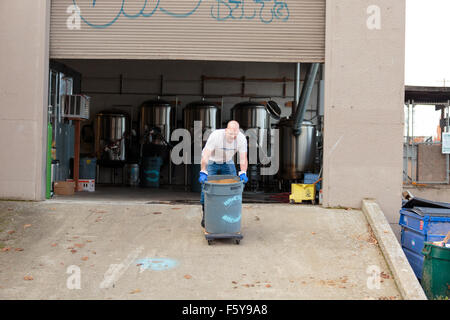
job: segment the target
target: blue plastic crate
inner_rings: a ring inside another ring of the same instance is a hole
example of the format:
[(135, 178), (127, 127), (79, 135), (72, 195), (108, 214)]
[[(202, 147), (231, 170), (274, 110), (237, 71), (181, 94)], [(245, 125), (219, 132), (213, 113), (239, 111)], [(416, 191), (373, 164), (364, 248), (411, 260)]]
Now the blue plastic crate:
[[(421, 253), (424, 246), (424, 242), (442, 241), (450, 230), (450, 216), (437, 216), (439, 213), (439, 209), (422, 208), (422, 211), (417, 211), (422, 213), (422, 216), (413, 211), (402, 209), (400, 212), (400, 219), (399, 223), (402, 227), (401, 238), (401, 242), (402, 248), (407, 258), (417, 277), (420, 279), (421, 277), (423, 265), (423, 256)], [(423, 214), (423, 212), (429, 212), (431, 215)], [(443, 210), (443, 215), (445, 215), (447, 211)]]
[(305, 173), (304, 176), (304, 184), (312, 184), (316, 182), (319, 178), (319, 174), (307, 173)]

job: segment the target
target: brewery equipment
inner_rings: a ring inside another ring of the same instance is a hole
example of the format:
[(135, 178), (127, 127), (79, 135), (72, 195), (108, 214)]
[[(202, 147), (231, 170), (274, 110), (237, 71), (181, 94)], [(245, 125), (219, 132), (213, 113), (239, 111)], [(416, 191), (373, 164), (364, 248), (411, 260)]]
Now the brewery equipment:
[(193, 135), (194, 131), (194, 121), (202, 121), (202, 131), (211, 130), (215, 130), (219, 128), (220, 124), (220, 111), (219, 107), (212, 103), (205, 101), (199, 101), (190, 103), (184, 108), (183, 112), (183, 116), (184, 128), (188, 129)]
[(259, 103), (255, 102), (242, 102), (237, 104), (233, 107), (231, 111), (233, 119), (239, 122), (240, 128), (246, 131), (249, 129), (255, 129), (256, 140), (259, 146), (264, 147), (265, 151), (267, 150), (268, 135), (268, 131), (270, 127), (270, 122), (269, 115), (264, 104)]
[(140, 110), (140, 130), (141, 144), (167, 145), (170, 140), (170, 135), (175, 122), (175, 113), (170, 103), (164, 100), (157, 99), (155, 100), (149, 100), (142, 103)]
[(305, 80), (297, 106), (291, 117), (284, 118), (280, 120), (276, 127), (279, 131), (280, 160), (279, 167), (279, 176), (282, 182), (292, 183), (291, 185), (292, 191), (298, 186), (297, 181), (303, 179), (305, 173), (313, 173), (315, 170), (315, 161), (317, 149), (316, 140), (316, 126), (310, 121), (304, 119), (319, 68), (320, 63), (313, 63), (310, 67)]
[(260, 183), (263, 179), (260, 175), (260, 168), (262, 164), (266, 164), (268, 158), (270, 147), (270, 115), (275, 118), (279, 117), (279, 108), (275, 112), (271, 105), (248, 101), (236, 104), (232, 109), (232, 119), (236, 120), (240, 124), (240, 128), (244, 130), (248, 138), (248, 145), (249, 149), (248, 156), (249, 161), (248, 174), (249, 179), (248, 188), (252, 190), (258, 190)]
[(140, 108), (140, 154), (142, 170), (141, 171), (141, 185), (146, 186), (147, 181), (145, 177), (147, 170), (143, 164), (147, 164), (152, 163), (153, 159), (160, 159), (162, 167), (158, 165), (158, 183), (154, 186), (159, 186), (160, 177), (159, 170), (163, 171), (166, 167), (168, 172), (168, 183), (172, 183), (172, 171), (170, 157), (170, 148), (171, 150), (170, 137), (175, 125), (176, 117), (175, 110), (169, 102), (159, 98), (154, 100), (150, 100), (143, 102)]
[(316, 126), (310, 121), (304, 120), (301, 127), (302, 133), (297, 136), (293, 134), (293, 118), (282, 118), (277, 125), (277, 129), (279, 129), (280, 157), (279, 170), (280, 177), (285, 180), (294, 180), (302, 178), (303, 173), (308, 172), (313, 172), (314, 170), (316, 150)]
[(127, 113), (119, 111), (109, 110), (100, 112), (96, 115), (95, 126), (95, 148), (97, 159), (103, 161), (126, 161), (128, 149), (129, 117)]
[[(197, 101), (187, 104), (183, 111), (183, 118), (184, 128), (190, 131), (192, 144), (191, 147), (191, 163), (190, 167), (191, 175), (191, 190), (197, 192), (201, 192), (201, 186), (198, 182), (198, 178), (200, 170), (201, 155), (201, 151), (206, 141), (202, 138), (206, 131), (212, 132), (220, 127), (220, 110), (218, 106), (207, 101)], [(194, 128), (195, 121), (201, 121), (201, 130), (195, 131)], [(187, 185), (188, 175), (188, 165), (185, 168), (185, 185)]]

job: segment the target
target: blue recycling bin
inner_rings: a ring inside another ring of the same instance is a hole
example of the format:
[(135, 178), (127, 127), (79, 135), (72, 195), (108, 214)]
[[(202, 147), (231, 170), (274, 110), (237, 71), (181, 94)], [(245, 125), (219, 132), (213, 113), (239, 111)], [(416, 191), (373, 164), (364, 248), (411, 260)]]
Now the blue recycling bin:
[(96, 170), (97, 162), (96, 164), (97, 158), (84, 157), (80, 159), (79, 168), (79, 178), (82, 179), (96, 179)]
[(412, 200), (404, 202), (400, 211), (399, 225), (401, 226), (401, 245), (406, 257), (410, 264), (417, 278), (422, 280), (422, 274), (424, 261), (424, 257), (422, 251), (426, 242), (442, 241), (450, 230), (450, 203), (436, 202), (418, 198), (413, 198)]
[(141, 179), (141, 186), (144, 187), (158, 188), (160, 185), (160, 171), (162, 164), (162, 157), (144, 157), (142, 160), (141, 170), (142, 174)]

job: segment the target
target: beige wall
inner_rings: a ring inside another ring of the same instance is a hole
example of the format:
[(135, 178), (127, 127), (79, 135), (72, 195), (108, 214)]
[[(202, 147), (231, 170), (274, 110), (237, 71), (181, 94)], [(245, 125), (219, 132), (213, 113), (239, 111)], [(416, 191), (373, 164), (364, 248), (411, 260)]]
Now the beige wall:
[(406, 185), (402, 188), (406, 191), (408, 191), (415, 197), (422, 198), (433, 201), (444, 202), (449, 202), (450, 196), (450, 185), (446, 185), (436, 184), (437, 185), (417, 186), (410, 185)]
[[(360, 208), (362, 198), (376, 198), (394, 229), (398, 223), (398, 214), (401, 204), (402, 178), (402, 147), (403, 125), (405, 4), (405, 0), (327, 0), (325, 88), (324, 176), (324, 205), (331, 207), (341, 206)], [(368, 18), (367, 9), (371, 5), (378, 5), (381, 10), (381, 30), (369, 30), (366, 23)]]
[(43, 142), (46, 135), (46, 126), (44, 126), (44, 116), (47, 103), (48, 59), (48, 33), (50, 0), (9, 0), (0, 2), (0, 77), (0, 194), (0, 198), (7, 199), (15, 199), (38, 200), (43, 199), (45, 191), (44, 176), (45, 156)]

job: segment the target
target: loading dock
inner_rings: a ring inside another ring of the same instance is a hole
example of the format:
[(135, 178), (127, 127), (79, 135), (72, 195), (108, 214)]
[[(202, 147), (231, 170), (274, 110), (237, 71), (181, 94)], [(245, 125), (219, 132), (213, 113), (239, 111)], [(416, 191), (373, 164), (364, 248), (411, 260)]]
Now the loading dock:
[[(324, 96), (323, 151), (323, 206), (361, 208), (363, 199), (376, 198), (394, 230), (398, 222), (402, 185), (402, 121), (404, 58), (404, 1), (375, 0), (383, 17), (382, 29), (368, 28), (366, 21), (370, 17), (366, 3), (359, 1), (328, 0), (318, 15), (305, 6), (296, 14), (290, 11), (292, 18), (321, 24), (318, 34), (308, 33), (318, 29), (303, 26), (298, 33), (283, 29), (284, 50), (278, 51), (279, 47), (258, 43), (263, 51), (261, 60), (242, 55), (255, 51), (228, 47), (218, 51), (222, 56), (221, 62), (250, 63), (263, 60), (268, 66), (290, 64), (289, 73), (296, 69), (295, 63), (324, 63)], [(97, 56), (92, 51), (99, 39), (90, 38), (91, 47), (81, 46), (76, 41), (65, 51), (63, 43), (70, 45), (71, 37), (65, 26), (68, 16), (61, 14), (56, 22), (62, 25), (61, 34), (52, 33), (51, 1), (43, 0), (29, 1), (24, 8), (20, 2), (12, 1), (3, 4), (7, 9), (0, 12), (2, 26), (6, 30), (1, 36), (3, 42), (10, 45), (0, 48), (2, 74), (0, 78), (0, 86), (5, 94), (1, 96), (1, 104), (7, 106), (0, 121), (0, 136), (9, 138), (0, 140), (0, 148), (9, 152), (1, 153), (0, 192), (1, 199), (29, 200), (45, 200), (46, 150), (48, 99), (48, 61), (58, 61), (73, 67), (75, 62), (84, 59), (85, 69), (89, 60), (94, 67), (106, 58)], [(202, 47), (209, 55), (200, 59), (197, 52), (178, 50), (178, 45), (165, 51), (152, 50), (159, 41), (150, 41), (140, 48), (121, 51), (122, 56), (108, 56), (109, 61), (120, 61), (119, 67), (130, 61), (140, 60), (139, 65), (149, 58), (145, 52), (155, 55), (150, 60), (177, 65), (178, 60), (187, 65), (196, 61), (217, 61), (208, 48)], [(243, 38), (238, 43), (244, 47), (253, 45), (245, 35), (245, 27), (234, 31), (244, 33)], [(120, 89), (120, 72), (112, 77), (115, 92)], [(263, 21), (257, 21), (259, 35), (267, 33)], [(166, 19), (188, 20), (169, 16), (160, 9), (160, 14)], [(311, 52), (301, 51), (312, 43), (318, 44)], [(289, 209), (300, 213), (304, 207), (287, 205)], [(128, 26), (138, 21), (121, 16)], [(299, 215), (292, 214), (287, 224), (294, 219), (297, 224)], [(55, 49), (66, 56), (54, 56)], [(268, 76), (251, 75), (251, 79)], [(246, 75), (240, 70), (235, 77)], [(303, 41), (293, 41), (292, 34), (298, 40), (303, 37)], [(282, 56), (284, 61), (273, 61)], [(224, 76), (220, 72), (212, 77)], [(107, 103), (105, 108), (117, 103)], [(60, 223), (66, 217), (60, 215)], [(98, 34), (107, 32), (97, 29)], [(314, 36), (312, 40), (304, 35)], [(104, 42), (98, 42), (110, 49)], [(201, 75), (193, 77), (198, 81)], [(69, 56), (75, 51), (76, 57)], [(60, 7), (62, 13), (67, 8)], [(167, 12), (175, 12), (162, 7)], [(121, 39), (125, 42), (133, 38)], [(162, 93), (175, 93), (169, 90)], [(308, 1), (296, 1), (304, 4)]]
[[(198, 192), (200, 188), (195, 178), (200, 170), (199, 153), (211, 130), (223, 128), (229, 120), (237, 120), (248, 137), (250, 162), (247, 191), (263, 193), (290, 193), (291, 183), (304, 183), (304, 173), (316, 174), (318, 180), (322, 171), (323, 83), (323, 65), (325, 50), (325, 1), (310, 1), (235, 4), (218, 1), (212, 4), (192, 1), (192, 9), (175, 1), (157, 2), (152, 9), (148, 2), (126, 1), (114, 5), (67, 0), (51, 4), (50, 35), (51, 78), (55, 73), (61, 80), (50, 88), (51, 104), (51, 121), (55, 133), (53, 143), (55, 170), (52, 183), (69, 178), (95, 183), (98, 191), (105, 185), (139, 185), (143, 187), (160, 187), (169, 192), (177, 190)], [(73, 138), (75, 154), (63, 155), (57, 150), (69, 148), (56, 127), (80, 123), (65, 115), (62, 102), (76, 97), (89, 100), (89, 119), (83, 122), (82, 136)], [(193, 147), (180, 151), (176, 145), (177, 129), (189, 130), (191, 140), (182, 142)], [(95, 166), (95, 175), (78, 176), (78, 157), (81, 164)], [(200, 120), (201, 140), (197, 142), (194, 123)], [(131, 181), (137, 171), (140, 182)], [(74, 77), (65, 74), (63, 70), (70, 70)], [(319, 200), (319, 182), (315, 202)], [(173, 157), (183, 157), (182, 164)], [(294, 34), (294, 28), (305, 30)], [(270, 103), (274, 104), (277, 112), (270, 108)], [(79, 90), (73, 90), (76, 81)], [(241, 10), (241, 17), (234, 16)]]
[[(247, 235), (239, 247), (226, 241), (217, 242), (214, 246), (206, 246), (203, 233), (199, 228), (200, 212), (197, 205), (155, 204), (127, 200), (110, 203), (103, 201), (55, 201), (49, 202), (0, 202), (0, 211), (8, 213), (7, 221), (1, 221), (6, 230), (16, 230), (12, 235), (3, 230), (0, 236), (7, 239), (8, 252), (1, 252), (0, 295), (6, 299), (181, 299), (217, 299), (296, 300), (300, 299), (379, 300), (425, 299), (423, 292), (378, 206), (368, 203), (364, 210), (327, 209), (316, 206), (292, 206), (288, 204), (244, 204), (243, 232)], [(71, 290), (78, 283), (69, 281), (75, 266), (81, 271), (80, 290)], [(24, 276), (32, 277), (34, 281), (23, 281)]]
[[(322, 28), (315, 39), (319, 39), (319, 60), (299, 51), (289, 63), (301, 61), (324, 62), (324, 112), (325, 122), (323, 157), (323, 205), (332, 207), (341, 206), (360, 207), (362, 199), (369, 197), (376, 198), (386, 214), (392, 227), (396, 228), (400, 203), (402, 179), (401, 173), (402, 163), (401, 149), (402, 143), (402, 113), (399, 109), (403, 102), (404, 38), (404, 19), (405, 5), (403, 1), (393, 4), (386, 0), (378, 0), (379, 13), (385, 16), (382, 29), (368, 27), (367, 22), (373, 15), (364, 3), (350, 3), (331, 0), (322, 9)], [(2, 36), (5, 43), (10, 43), (2, 52), (2, 68), (11, 72), (0, 81), (6, 93), (2, 103), (13, 107), (7, 109), (2, 120), (2, 136), (10, 136), (12, 140), (2, 141), (2, 148), (10, 148), (10, 152), (2, 161), (1, 197), (5, 199), (45, 200), (46, 144), (42, 138), (47, 136), (48, 88), (48, 61), (59, 57), (52, 56), (51, 47), (63, 49), (51, 34), (52, 9), (50, 1), (41, 0), (27, 4), (26, 10), (18, 3), (8, 3), (1, 20), (6, 32)], [(305, 7), (296, 16), (291, 10), (291, 18), (319, 22), (318, 17), (311, 14), (312, 20), (303, 19), (312, 12)], [(68, 16), (61, 15), (57, 22), (65, 30)], [(377, 124), (369, 120), (375, 116), (390, 120)], [(285, 54), (289, 52), (292, 45), (299, 49), (298, 43), (287, 41)], [(17, 87), (30, 88), (27, 94), (17, 94)], [(381, 145), (383, 152), (371, 147), (373, 143)], [(81, 20), (83, 33), (89, 31)], [(138, 20), (124, 18), (128, 24)], [(386, 192), (386, 185), (396, 186)], [(24, 41), (17, 43), (13, 40), (18, 37)], [(319, 30), (305, 27), (303, 31)], [(179, 59), (193, 58), (179, 55)], [(268, 54), (273, 59), (279, 54)], [(351, 151), (355, 149), (362, 151), (357, 154)], [(350, 130), (353, 134), (345, 134), (345, 130)], [(350, 175), (360, 179), (347, 179)], [(104, 34), (107, 30), (96, 30)], [(376, 73), (378, 77), (367, 77)], [(175, 21), (188, 21), (180, 18)], [(68, 41), (71, 37), (60, 40)]]
[[(133, 165), (140, 169), (141, 186), (146, 186), (142, 165), (144, 156), (160, 156), (163, 162), (160, 171), (160, 187), (166, 190), (198, 192), (200, 188), (194, 177), (199, 169), (199, 152), (211, 130), (223, 127), (230, 119), (236, 119), (250, 138), (256, 136), (255, 149), (249, 149), (250, 165), (248, 190), (253, 198), (260, 194), (262, 201), (267, 193), (290, 192), (290, 182), (303, 182), (303, 173), (315, 173), (318, 178), (321, 169), (323, 113), (323, 83), (320, 72), (311, 82), (309, 96), (298, 95), (297, 101), (293, 100), (307, 77), (311, 64), (303, 64), (302, 80), (295, 80), (295, 76), (300, 64), (232, 62), (147, 61), (59, 60), (53, 63), (52, 76), (56, 74), (65, 81), (59, 81), (60, 89), (49, 93), (54, 100), (50, 108), (54, 134), (53, 163), (58, 162), (59, 169), (53, 173), (53, 182), (72, 178), (71, 163), (73, 156), (74, 136), (71, 141), (63, 138), (68, 134), (59, 128), (67, 126), (74, 131), (71, 121), (62, 117), (61, 104), (68, 92), (73, 92), (73, 83), (77, 82), (80, 90), (75, 93), (90, 97), (90, 118), (82, 121), (80, 150), (82, 162), (91, 160), (95, 170), (88, 176), (80, 176), (80, 179), (95, 179), (97, 193), (104, 186), (124, 186), (132, 184), (127, 166)], [(285, 130), (286, 126), (277, 126), (277, 119), (293, 116), (299, 100), (303, 99), (304, 134), (292, 143), (288, 142), (292, 133)], [(199, 147), (181, 151), (175, 147), (177, 154), (172, 154), (169, 144), (176, 145), (180, 143), (174, 133), (177, 128), (188, 129), (191, 136), (188, 145), (195, 141), (194, 120), (201, 120), (197, 123), (204, 138)], [(277, 118), (272, 117), (267, 109), (267, 102), (275, 100), (280, 107), (281, 111)], [(183, 162), (176, 164), (169, 162), (176, 156), (183, 157)], [(58, 70), (70, 70), (75, 77), (67, 76)], [(270, 175), (261, 175), (263, 169), (271, 171)], [(158, 110), (162, 117), (150, 114)], [(148, 134), (155, 128), (160, 133)], [(281, 136), (273, 132), (279, 128)], [(124, 188), (125, 192), (131, 193), (130, 188)], [(282, 145), (278, 141), (288, 141)], [(148, 194), (156, 194), (150, 189)], [(60, 150), (73, 151), (64, 153)], [(162, 132), (162, 140), (158, 135)]]

